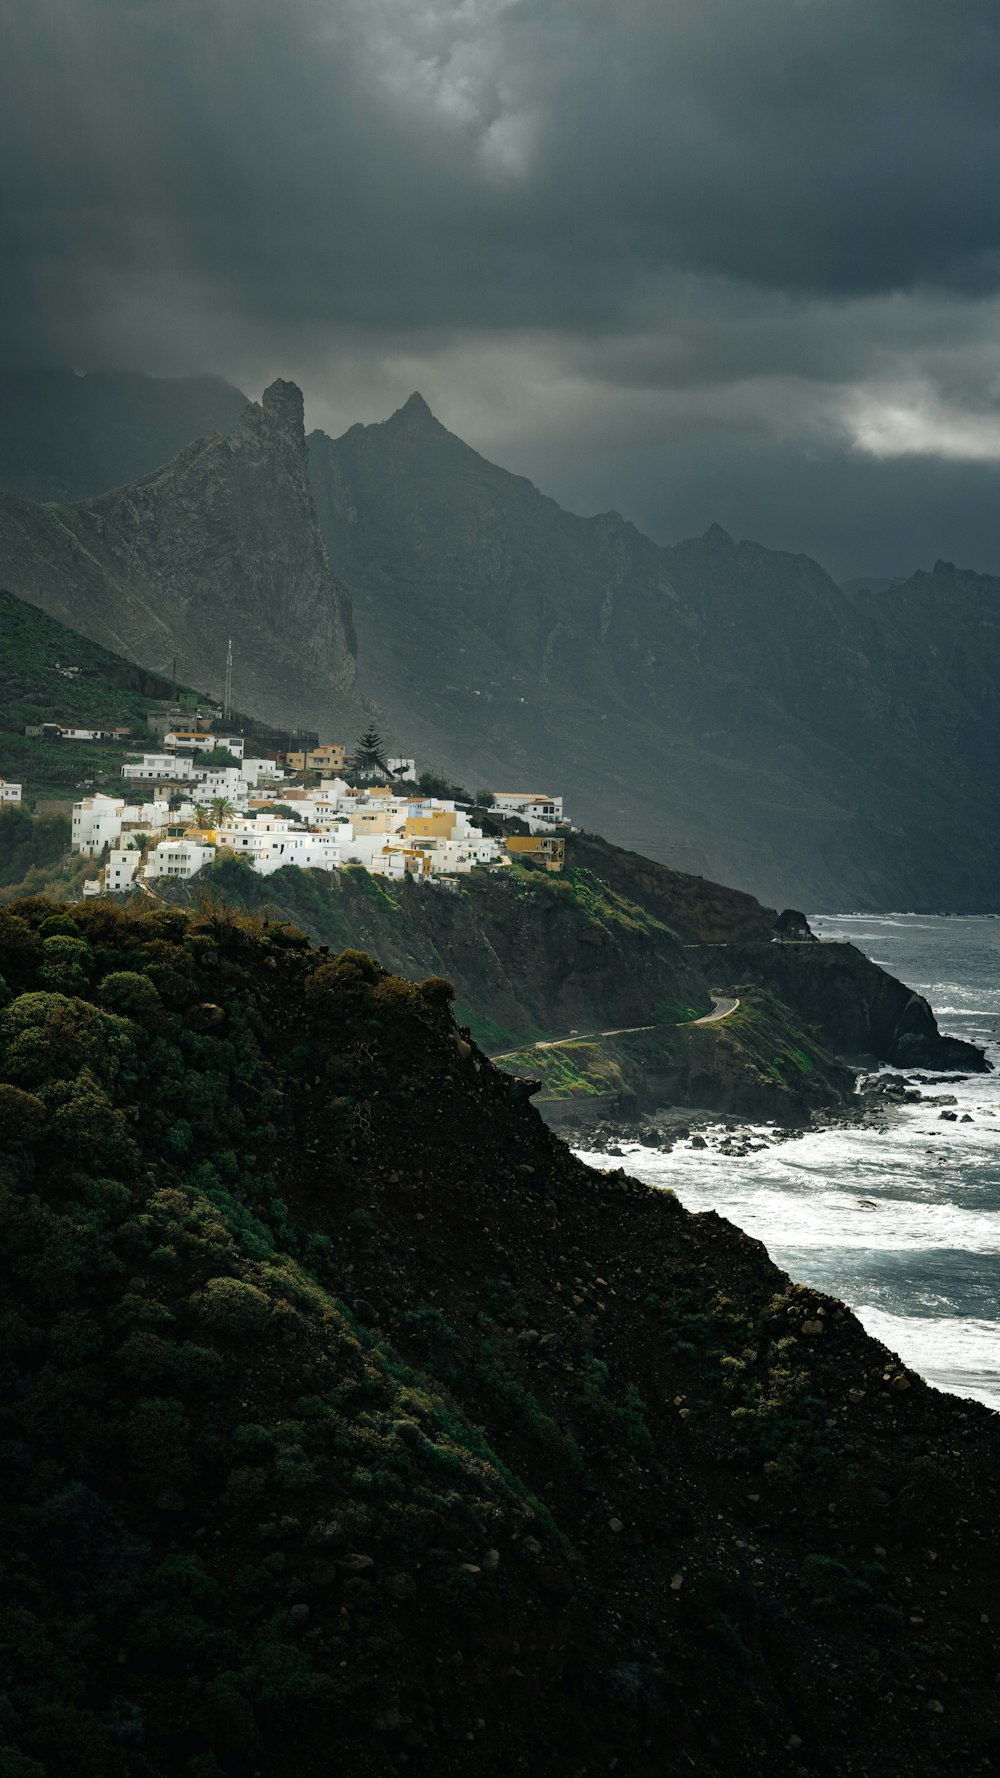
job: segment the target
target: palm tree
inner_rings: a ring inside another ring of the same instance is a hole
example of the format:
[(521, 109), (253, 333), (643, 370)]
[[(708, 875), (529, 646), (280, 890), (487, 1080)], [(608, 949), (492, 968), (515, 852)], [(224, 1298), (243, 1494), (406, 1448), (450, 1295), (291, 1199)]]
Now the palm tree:
[(216, 825), (223, 823), (234, 811), (234, 805), (228, 797), (221, 795), (212, 797), (210, 807)]
[(202, 803), (195, 803), (193, 807), (194, 818), (196, 823), (199, 828), (204, 828), (208, 825), (209, 813), (208, 805)]

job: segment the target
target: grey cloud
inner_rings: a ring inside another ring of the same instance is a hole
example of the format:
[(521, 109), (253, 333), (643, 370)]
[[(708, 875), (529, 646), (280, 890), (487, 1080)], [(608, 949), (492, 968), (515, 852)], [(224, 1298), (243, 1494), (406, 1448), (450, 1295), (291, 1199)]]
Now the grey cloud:
[(3, 218), (8, 322), (27, 347), (33, 332), (85, 330), (116, 290), (140, 304), (152, 278), (231, 317), (274, 326), (610, 326), (667, 271), (695, 271), (799, 292), (867, 292), (927, 281), (980, 289), (995, 276), (1000, 27), (992, 0), (809, 0), (622, 0), (409, 5), (409, 1), (192, 0), (21, 0), (4, 60), (0, 147), (8, 173)]
[(976, 414), (967, 453), (990, 455), (1000, 379), (997, 344), (1000, 13), (987, 0), (513, 0), (120, 0), (14, 0), (0, 72), (0, 350), (8, 361), (215, 369), (256, 390), (276, 372), (297, 376), (309, 390), (313, 415), (335, 430), (358, 418), (378, 418), (417, 384), (457, 429), (519, 465), (552, 463), (554, 489), (577, 506), (615, 502), (664, 529), (678, 502), (654, 497), (655, 465), (696, 509), (727, 479), (764, 527), (771, 510), (750, 447), (819, 518), (819, 478), (786, 470), (794, 457), (825, 462), (830, 487), (852, 488), (865, 469), (887, 491), (892, 480), (852, 450), (872, 406), (922, 404), (933, 420), (908, 429), (905, 413), (885, 448), (922, 448), (949, 415)]

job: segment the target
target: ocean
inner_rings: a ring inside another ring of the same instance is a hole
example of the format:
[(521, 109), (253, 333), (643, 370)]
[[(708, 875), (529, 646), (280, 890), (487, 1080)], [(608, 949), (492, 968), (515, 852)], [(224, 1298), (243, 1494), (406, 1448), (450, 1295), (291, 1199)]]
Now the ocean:
[[(890, 1130), (817, 1130), (738, 1159), (680, 1144), (668, 1155), (636, 1144), (622, 1144), (628, 1171), (650, 1183), (673, 1188), (687, 1209), (714, 1209), (765, 1243), (773, 1259), (796, 1280), (825, 1290), (849, 1303), (865, 1326), (931, 1384), (1000, 1409), (1000, 917), (814, 915), (809, 922), (821, 939), (846, 938), (929, 1000), (943, 1032), (984, 1045), (998, 1072), (925, 1088), (934, 1095), (954, 1093), (959, 1118), (968, 1113), (972, 1122), (941, 1121), (939, 1107), (906, 1106), (892, 1112)], [(597, 1166), (608, 1164), (600, 1154), (583, 1152), (581, 1158)]]

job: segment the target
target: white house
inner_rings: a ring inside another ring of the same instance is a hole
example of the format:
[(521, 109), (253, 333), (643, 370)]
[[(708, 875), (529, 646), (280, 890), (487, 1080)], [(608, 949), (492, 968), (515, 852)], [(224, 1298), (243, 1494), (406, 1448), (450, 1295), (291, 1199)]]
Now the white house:
[(218, 767), (205, 766), (195, 768), (195, 773), (204, 793), (210, 796), (223, 796), (232, 799), (246, 796), (249, 788), (242, 776), (238, 766)]
[(61, 726), (59, 730), (60, 738), (64, 740), (90, 742), (113, 740), (120, 740), (126, 738), (130, 732), (127, 726), (107, 729), (97, 728), (93, 729), (65, 727)]
[[(105, 846), (117, 841), (120, 836), (124, 812), (128, 806), (124, 800), (97, 794), (74, 804), (71, 822), (71, 851), (97, 857)], [(137, 814), (139, 805), (132, 805)]]
[(257, 873), (266, 876), (290, 863), (303, 868), (331, 870), (339, 868), (342, 862), (341, 833), (339, 828), (328, 831), (309, 831), (283, 818), (259, 817), (255, 821), (241, 820), (230, 821), (216, 828), (217, 845), (248, 861)]
[(267, 757), (250, 757), (243, 755), (242, 760), (243, 775), (249, 784), (254, 785), (264, 781), (282, 781), (285, 776), (284, 768), (276, 761)]
[(117, 893), (127, 892), (133, 887), (138, 868), (143, 858), (138, 848), (123, 847), (110, 849), (108, 861), (103, 874), (103, 887), (106, 892)]
[(498, 813), (515, 815), (525, 821), (531, 833), (554, 831), (559, 826), (564, 824), (563, 799), (539, 792), (498, 792), (494, 792), (494, 805)]
[(212, 844), (188, 838), (181, 840), (163, 840), (149, 854), (143, 872), (144, 878), (154, 880), (160, 877), (189, 878), (195, 875), (205, 863), (210, 862), (216, 853)]
[(228, 751), (234, 759), (241, 760), (244, 754), (245, 743), (243, 736), (214, 734), (199, 730), (182, 730), (172, 729), (164, 734), (163, 740), (166, 747), (188, 751), (211, 751), (217, 749)]
[(190, 783), (203, 776), (194, 766), (190, 758), (174, 754), (143, 754), (141, 762), (126, 762), (120, 770), (124, 780), (155, 782), (174, 781)]
[(22, 784), (10, 782), (0, 778), (0, 804), (19, 804), (22, 799)]
[(124, 800), (97, 794), (74, 804), (71, 825), (71, 851), (91, 856), (99, 856), (103, 849), (118, 842), (124, 833), (133, 832), (151, 833), (170, 824), (173, 818), (166, 800), (157, 800), (147, 803), (128, 803)]

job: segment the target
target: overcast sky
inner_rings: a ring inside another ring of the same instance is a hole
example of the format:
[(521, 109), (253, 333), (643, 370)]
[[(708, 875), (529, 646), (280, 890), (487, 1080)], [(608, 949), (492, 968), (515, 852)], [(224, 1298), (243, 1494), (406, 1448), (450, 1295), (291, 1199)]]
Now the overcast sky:
[(276, 373), (303, 384), (310, 422), (339, 433), (356, 420), (381, 419), (418, 387), (447, 426), (580, 511), (616, 507), (664, 541), (719, 523), (778, 547), (809, 549), (840, 575), (906, 571), (939, 555), (1000, 572), (1000, 5), (994, 0), (7, 0), (0, 74), (0, 320), (5, 363), (218, 370), (254, 395)]

